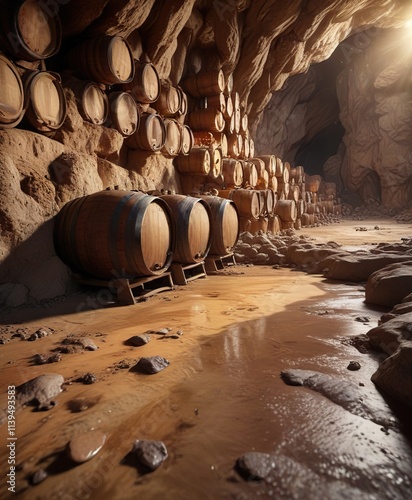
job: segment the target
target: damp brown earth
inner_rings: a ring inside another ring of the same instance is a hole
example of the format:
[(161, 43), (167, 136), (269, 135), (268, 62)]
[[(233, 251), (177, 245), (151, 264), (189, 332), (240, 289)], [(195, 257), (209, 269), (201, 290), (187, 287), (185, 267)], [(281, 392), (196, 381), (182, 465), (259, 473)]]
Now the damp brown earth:
[[(378, 356), (360, 352), (346, 341), (375, 327), (383, 311), (366, 307), (363, 286), (325, 280), (319, 275), (310, 275), (290, 269), (273, 269), (267, 266), (237, 267), (219, 275), (200, 279), (130, 307), (101, 306), (102, 300), (83, 295), (42, 308), (9, 312), (2, 317), (2, 326), (34, 333), (39, 327), (52, 329), (53, 333), (30, 343), (16, 338), (0, 346), (0, 377), (2, 404), (9, 385), (17, 385), (44, 373), (60, 373), (65, 379), (64, 391), (55, 398), (57, 405), (44, 413), (27, 406), (16, 413), (16, 491), (24, 499), (100, 499), (159, 498), (182, 499), (324, 498), (407, 499), (412, 485), (412, 459), (411, 436), (405, 424), (411, 416), (409, 411), (380, 394), (369, 379), (379, 363)], [(333, 241), (354, 247), (396, 241), (411, 235), (411, 226), (380, 220), (376, 221), (351, 221), (300, 231), (318, 241)], [(371, 411), (372, 417), (350, 412), (344, 402), (352, 395), (346, 393), (334, 400), (309, 388), (286, 385), (279, 372), (292, 369), (312, 370), (335, 377), (346, 389), (348, 381), (357, 387)], [(167, 446), (168, 458), (156, 471), (143, 474), (127, 457), (136, 439), (162, 440)], [(67, 457), (68, 441), (93, 429), (101, 430), (108, 437), (101, 451), (88, 462), (75, 466)], [(273, 454), (275, 467), (263, 481), (247, 482), (233, 468), (238, 457), (251, 450)], [(99, 350), (62, 353), (60, 362), (35, 366), (32, 361), (36, 354), (48, 355), (69, 335), (90, 337)], [(13, 497), (6, 481), (9, 455), (7, 425), (0, 426), (1, 498)], [(140, 357), (163, 356), (171, 364), (159, 374), (147, 375), (132, 370)], [(127, 339), (151, 330), (151, 342), (139, 348), (127, 345)], [(43, 468), (49, 477), (35, 487), (30, 483), (34, 473)], [(89, 386), (76, 380), (90, 372), (97, 380)], [(359, 361), (361, 368), (353, 372), (346, 368), (351, 361)], [(388, 417), (385, 424), (372, 416), (384, 414)]]

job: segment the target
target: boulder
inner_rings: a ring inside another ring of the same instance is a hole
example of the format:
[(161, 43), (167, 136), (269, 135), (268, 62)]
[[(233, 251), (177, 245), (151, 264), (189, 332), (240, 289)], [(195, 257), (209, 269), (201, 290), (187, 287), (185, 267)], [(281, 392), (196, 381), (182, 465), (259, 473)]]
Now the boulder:
[(387, 307), (393, 307), (397, 304), (402, 302), (405, 297), (412, 292), (412, 259), (411, 261), (398, 264), (393, 264), (385, 267), (373, 273), (369, 278), (366, 285), (365, 294), (365, 299), (367, 303), (379, 305)]

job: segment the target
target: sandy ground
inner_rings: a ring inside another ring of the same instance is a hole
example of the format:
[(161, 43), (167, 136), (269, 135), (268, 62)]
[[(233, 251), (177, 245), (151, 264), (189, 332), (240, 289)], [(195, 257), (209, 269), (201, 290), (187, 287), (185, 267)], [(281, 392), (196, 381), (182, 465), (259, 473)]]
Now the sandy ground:
[[(367, 309), (363, 302), (363, 288), (326, 283), (321, 277), (285, 269), (239, 266), (222, 275), (209, 276), (132, 306), (121, 307), (105, 306), (94, 296), (79, 295), (45, 309), (19, 310), (2, 317), (1, 325), (35, 331), (40, 327), (54, 328), (54, 334), (31, 343), (15, 339), (0, 347), (0, 390), (3, 406), (8, 385), (17, 385), (44, 373), (59, 373), (67, 380), (63, 392), (56, 398), (57, 406), (47, 412), (37, 412), (28, 406), (17, 413), (17, 490), (22, 498), (144, 498), (192, 499), (269, 497), (277, 490), (281, 499), (293, 493), (296, 498), (316, 498), (317, 490), (310, 495), (307, 485), (320, 480), (325, 494), (340, 498), (348, 488), (371, 495), (380, 490), (382, 484), (371, 472), (378, 462), (374, 459), (364, 467), (361, 459), (368, 449), (377, 454), (382, 449), (391, 451), (379, 457), (380, 466), (402, 478), (402, 485), (388, 493), (398, 495), (409, 479), (403, 470), (391, 470), (396, 452), (409, 466), (412, 462), (407, 442), (398, 434), (389, 436), (374, 428), (374, 424), (351, 420), (341, 408), (332, 408), (321, 396), (307, 395), (307, 390), (288, 387), (279, 378), (279, 370), (289, 366), (310, 367), (319, 366), (347, 377), (346, 365), (349, 359), (361, 359), (365, 369), (357, 378), (371, 390), (375, 390), (369, 379), (378, 364), (337, 340), (346, 335), (365, 333), (376, 324), (381, 311)], [(397, 241), (412, 234), (412, 226), (380, 221), (352, 221), (300, 231), (319, 242), (333, 241), (352, 247)], [(264, 451), (283, 450), (278, 463), (284, 483), (259, 485), (251, 489), (232, 470), (237, 455), (258, 447)], [(142, 475), (122, 461), (136, 439), (163, 439), (168, 446), (170, 457), (154, 474)], [(101, 452), (89, 462), (75, 466), (66, 459), (65, 448), (73, 437), (97, 428), (106, 433), (108, 439)], [(98, 351), (63, 354), (61, 362), (39, 366), (32, 363), (33, 355), (51, 353), (68, 334), (81, 334), (92, 339), (98, 347)], [(171, 365), (158, 375), (141, 375), (130, 370), (141, 356), (164, 356)], [(4, 474), (7, 470), (7, 427), (0, 426), (0, 455), (3, 481), (0, 485), (0, 498), (10, 498)], [(124, 343), (130, 336), (164, 328), (171, 329), (167, 336), (153, 335), (150, 343), (142, 347), (130, 347)], [(346, 458), (336, 459), (332, 474), (310, 466), (316, 454), (319, 463), (329, 463), (335, 453)], [(41, 468), (46, 469), (50, 476), (38, 486), (30, 486), (29, 476)], [(75, 380), (87, 372), (93, 373), (98, 381), (92, 385), (85, 385)], [(340, 422), (343, 427), (327, 433), (321, 431), (326, 421)], [(341, 431), (346, 436), (345, 447), (332, 445)], [(359, 314), (371, 317), (367, 325), (354, 321)], [(296, 428), (304, 429), (300, 441), (296, 442)], [(296, 482), (298, 475), (303, 481), (301, 488)], [(308, 411), (315, 416), (307, 421)], [(368, 231), (355, 231), (365, 226)]]

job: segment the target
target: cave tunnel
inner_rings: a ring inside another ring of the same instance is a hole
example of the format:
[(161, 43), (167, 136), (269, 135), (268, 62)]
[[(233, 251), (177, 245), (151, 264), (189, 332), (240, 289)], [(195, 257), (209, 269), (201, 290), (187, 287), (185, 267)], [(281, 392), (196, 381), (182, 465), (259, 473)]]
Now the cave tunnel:
[(127, 500), (131, 498), (181, 500), (278, 498), (282, 500), (409, 499), (412, 482), (412, 366), (410, 341), (412, 309), (412, 0), (23, 0), (0, 0), (0, 341), (0, 498)]

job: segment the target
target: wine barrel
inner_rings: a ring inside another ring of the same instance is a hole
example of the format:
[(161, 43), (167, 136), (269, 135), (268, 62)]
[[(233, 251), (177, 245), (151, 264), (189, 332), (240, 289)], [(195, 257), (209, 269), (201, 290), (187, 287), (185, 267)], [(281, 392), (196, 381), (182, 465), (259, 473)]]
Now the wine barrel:
[(219, 93), (219, 94), (212, 96), (207, 97), (206, 100), (206, 108), (211, 108), (219, 110), (222, 114), (225, 114), (226, 110), (226, 99), (223, 93)]
[(236, 134), (233, 134), (229, 135), (227, 140), (228, 142), (228, 155), (233, 158), (238, 158), (240, 155), (241, 151), (239, 148), (239, 142), (238, 137), (240, 137)]
[(233, 102), (230, 96), (229, 95), (226, 99), (226, 102), (224, 114), (225, 119), (229, 119), (232, 117), (234, 109), (233, 108)]
[(122, 90), (130, 92), (135, 100), (143, 104), (150, 104), (156, 101), (159, 97), (161, 84), (159, 78), (157, 70), (153, 64), (134, 60), (134, 74), (133, 79), (129, 82), (121, 85)]
[(309, 179), (307, 183), (307, 188), (310, 192), (315, 193), (317, 193), (319, 189), (322, 179), (323, 178), (319, 175), (311, 175), (313, 176), (309, 176)]
[(97, 278), (110, 279), (121, 277), (134, 278), (140, 276), (159, 275), (166, 271), (171, 262), (175, 239), (171, 214), (167, 204), (159, 198), (138, 192), (115, 190), (108, 190), (72, 200), (64, 206), (57, 216), (54, 231), (54, 240), (56, 252), (65, 263), (75, 270)]
[(0, 88), (0, 128), (11, 128), (16, 126), (22, 120), (24, 113), (24, 90), (23, 83), (17, 69), (11, 61), (0, 53), (0, 79), (1, 83)]
[(282, 161), (278, 156), (276, 159), (276, 171), (275, 173), (276, 177), (281, 178), (282, 178), (284, 169), (284, 166)]
[(75, 79), (71, 79), (64, 85), (73, 90), (76, 99), (78, 110), (84, 120), (101, 126), (107, 119), (109, 111), (109, 101), (107, 96), (101, 89), (98, 84), (94, 82)]
[(224, 93), (229, 96), (230, 96), (231, 92), (232, 94), (233, 88), (234, 83), (233, 74), (231, 73), (227, 75), (225, 79), (225, 86)]
[(193, 148), (189, 154), (185, 156), (180, 155), (175, 158), (174, 162), (177, 169), (179, 173), (183, 174), (194, 175), (198, 175), (205, 176), (209, 174), (211, 167), (211, 162), (210, 153), (208, 149), (202, 148)]
[(296, 202), (298, 202), (300, 194), (299, 186), (298, 185), (289, 183), (289, 188), (288, 199), (293, 200)]
[(192, 131), (188, 125), (179, 125), (181, 126), (181, 130), (180, 132), (181, 136), (180, 151), (179, 149), (180, 154), (184, 155), (188, 155), (192, 149), (194, 142), (193, 132)]
[(238, 160), (234, 159), (223, 159), (222, 172), (223, 170), (224, 182), (226, 188), (238, 188), (242, 185), (243, 181), (243, 169), (241, 164)]
[(255, 155), (255, 144), (253, 139), (251, 138), (249, 138), (249, 155), (252, 159)]
[[(241, 157), (242, 157), (247, 160), (249, 159), (250, 155), (250, 142), (249, 138), (243, 138), (242, 143)], [(242, 137), (241, 135), (240, 137)]]
[(265, 203), (264, 208), (264, 212), (270, 215), (273, 214), (275, 204), (276, 200), (274, 191), (270, 189), (263, 190)]
[(14, 2), (6, 1), (1, 1), (0, 5), (2, 13), (0, 24), (0, 43), (14, 58), (29, 61), (36, 61), (43, 60), (56, 54), (60, 48), (62, 36), (62, 30), (57, 8), (50, 9), (47, 1), (29, 0), (18, 0)]
[(166, 202), (170, 208), (173, 216), (174, 228), (176, 239), (176, 243), (173, 255), (173, 261), (182, 264), (191, 264), (203, 261), (209, 251), (211, 244), (211, 213), (208, 204), (201, 199), (190, 196), (180, 195), (162, 195), (162, 200)]
[(210, 159), (210, 169), (209, 176), (213, 178), (216, 178), (221, 175), (222, 171), (222, 161), (223, 159), (221, 150), (218, 148), (213, 148), (213, 147), (209, 149)]
[(229, 136), (234, 133), (235, 129), (235, 117), (233, 113), (232, 116), (230, 118), (226, 120), (225, 125), (225, 133)]
[(249, 231), (253, 234), (259, 233), (260, 232), (266, 234), (268, 230), (268, 218), (263, 216), (262, 216), (257, 219), (253, 219), (249, 222), (251, 222)]
[(112, 127), (125, 137), (134, 134), (139, 126), (139, 112), (135, 101), (131, 95), (125, 92), (111, 92), (109, 95), (109, 113)]
[(272, 234), (276, 234), (280, 232), (281, 226), (281, 222), (279, 216), (275, 215), (272, 215), (268, 217), (268, 232), (271, 232)]
[(216, 95), (224, 91), (225, 87), (225, 78), (223, 72), (220, 70), (217, 71), (201, 72), (184, 80), (183, 86), (188, 93), (194, 97), (207, 97)]
[(186, 116), (186, 115), (188, 111), (188, 98), (186, 94), (180, 86), (176, 87), (180, 97), (180, 105), (177, 114), (179, 116)]
[(269, 181), (269, 176), (266, 170), (263, 170), (258, 177), (258, 181), (256, 185), (256, 189), (263, 190), (264, 190), (268, 189)]
[(211, 245), (209, 254), (223, 256), (232, 252), (239, 238), (239, 215), (235, 204), (233, 201), (216, 196), (201, 195), (200, 197), (208, 204), (211, 212)]
[(54, 132), (62, 126), (67, 114), (67, 108), (65, 94), (58, 75), (45, 71), (33, 71), (27, 75), (24, 81), (24, 90), (27, 108), (24, 116), (28, 123), (35, 129), (40, 132), (47, 133)]
[(219, 110), (206, 108), (197, 110), (189, 114), (189, 123), (190, 127), (194, 130), (198, 130), (202, 131), (206, 130), (214, 132), (222, 132), (225, 126), (225, 122), (224, 118), (222, 114)]
[(163, 82), (161, 86), (159, 97), (153, 105), (153, 107), (157, 110), (159, 114), (165, 117), (171, 117), (176, 115), (179, 111), (181, 103), (181, 96), (179, 90), (175, 87), (169, 83)]
[(147, 113), (143, 113), (140, 117), (140, 124), (136, 131), (133, 134), (126, 138), (124, 144), (131, 149), (141, 149), (154, 152), (160, 151), (164, 145), (166, 140), (166, 131), (163, 119), (160, 115)]
[(255, 162), (255, 160), (263, 162), (264, 166), (270, 177), (276, 176), (276, 157), (273, 155), (263, 155), (250, 160), (250, 161)]
[(223, 158), (228, 156), (228, 142), (226, 134), (220, 132), (216, 132), (212, 134), (216, 145), (221, 149), (222, 154)]
[(214, 135), (212, 132), (204, 131), (193, 131), (194, 143), (195, 146), (202, 147), (207, 147), (212, 145), (215, 140)]
[(245, 187), (249, 186), (253, 188), (257, 185), (258, 181), (258, 174), (257, 170), (256, 165), (247, 161), (245, 161), (243, 167), (243, 183)]
[(219, 196), (230, 199), (234, 202), (237, 208), (239, 215), (243, 217), (258, 218), (261, 212), (259, 192), (254, 190), (244, 189), (238, 189), (234, 190), (225, 190), (219, 191)]
[(97, 82), (109, 85), (127, 83), (132, 81), (135, 71), (135, 67), (132, 54), (130, 47), (125, 39), (119, 36), (98, 36), (87, 40), (73, 50), (69, 53), (68, 62), (71, 68), (77, 71), (87, 78)]
[(241, 125), (241, 113), (240, 109), (236, 109), (235, 107), (233, 115), (234, 117), (234, 133), (238, 134), (240, 133)]
[(278, 181), (277, 177), (273, 176), (274, 177), (269, 177), (268, 188), (276, 192), (278, 191)]
[(280, 217), (283, 222), (290, 222), (295, 223), (297, 216), (297, 210), (296, 203), (292, 200), (278, 200), (276, 204), (274, 209), (274, 213)]
[(176, 120), (169, 118), (165, 118), (164, 122), (166, 133), (166, 137), (164, 145), (161, 151), (166, 156), (173, 157), (179, 154), (181, 147), (181, 140), (182, 142), (181, 133), (182, 129)]

